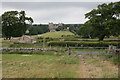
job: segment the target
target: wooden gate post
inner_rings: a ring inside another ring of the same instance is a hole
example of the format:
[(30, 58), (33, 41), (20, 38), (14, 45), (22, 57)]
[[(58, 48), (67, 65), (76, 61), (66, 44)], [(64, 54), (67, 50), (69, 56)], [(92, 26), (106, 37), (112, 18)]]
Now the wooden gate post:
[(70, 56), (71, 54), (71, 48), (69, 46), (68, 50)]
[(43, 51), (45, 51), (45, 36), (43, 39)]

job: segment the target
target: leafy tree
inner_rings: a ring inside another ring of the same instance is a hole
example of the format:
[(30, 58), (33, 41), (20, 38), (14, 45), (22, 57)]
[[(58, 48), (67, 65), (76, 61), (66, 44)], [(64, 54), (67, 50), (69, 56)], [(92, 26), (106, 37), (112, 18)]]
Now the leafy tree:
[(0, 15), (0, 39), (2, 36), (2, 23), (1, 25), (2, 19), (1, 21), (2, 17)]
[(29, 29), (29, 34), (32, 35), (37, 35), (38, 33), (38, 29), (33, 27), (32, 25)]
[(56, 31), (62, 31), (67, 30), (67, 27), (69, 27), (69, 31), (75, 34), (77, 34), (78, 28), (83, 24), (65, 24), (62, 26), (58, 26), (60, 27), (56, 28)]
[(22, 36), (24, 33), (25, 35), (26, 27), (27, 26), (25, 21), (27, 20), (31, 25), (33, 22), (33, 20), (30, 16), (29, 18), (24, 16), (26, 15), (25, 12), (26, 11), (17, 12), (19, 11), (7, 11), (9, 12), (4, 12), (6, 13), (2, 14), (2, 23), (1, 21), (2, 25), (2, 33), (5, 38), (6, 36), (6, 39), (10, 38), (9, 39), (12, 37)]
[(89, 21), (87, 22), (80, 27), (78, 29), (77, 34), (82, 36), (84, 38), (94, 38), (94, 35), (92, 26), (91, 26)]
[(120, 2), (118, 2), (112, 3), (112, 2), (108, 4), (103, 3), (105, 4), (98, 5), (97, 9), (93, 9), (93, 10), (86, 14), (85, 13), (85, 17), (89, 19), (89, 23), (88, 25), (92, 26), (93, 32), (94, 36), (99, 38), (99, 41), (103, 40), (106, 35), (108, 37), (112, 35), (114, 36), (118, 36), (120, 33)]
[(49, 30), (48, 25), (44, 25), (40, 24), (40, 25), (35, 24), (33, 25), (32, 26), (28, 28), (30, 36), (31, 35), (35, 35), (44, 33), (49, 32)]

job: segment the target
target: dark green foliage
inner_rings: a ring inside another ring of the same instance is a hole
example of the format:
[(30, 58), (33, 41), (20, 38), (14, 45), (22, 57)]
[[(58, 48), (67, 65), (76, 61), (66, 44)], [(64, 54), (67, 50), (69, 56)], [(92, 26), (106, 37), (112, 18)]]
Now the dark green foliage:
[(84, 24), (78, 29), (77, 34), (82, 36), (82, 38), (95, 38), (94, 35), (93, 27), (91, 26), (89, 22), (87, 22)]
[[(59, 26), (56, 30), (57, 31), (61, 31), (68, 30), (73, 33), (76, 34), (77, 34), (77, 29), (83, 24), (64, 24), (63, 26)], [(68, 28), (70, 29), (67, 29)]]
[(31, 18), (25, 17), (25, 11), (17, 12), (19, 11), (7, 11), (9, 12), (4, 12), (6, 13), (2, 14), (2, 34), (5, 38), (6, 36), (6, 39), (10, 38), (9, 39), (12, 37), (18, 37), (23, 35), (24, 34), (25, 34), (27, 28), (26, 25), (27, 27), (25, 20), (26, 22), (26, 20), (30, 22), (31, 25), (33, 22), (32, 18), (30, 17)]
[(35, 35), (44, 33), (49, 32), (49, 30), (48, 25), (43, 25), (39, 24), (41, 25), (34, 25), (28, 28), (29, 32), (29, 35)]
[(93, 10), (86, 14), (85, 13), (85, 17), (89, 19), (82, 27), (83, 28), (79, 28), (79, 34), (80, 34), (86, 37), (94, 37), (92, 38), (97, 37), (99, 38), (99, 41), (103, 40), (106, 35), (108, 37), (112, 35), (114, 36), (118, 36), (120, 33), (120, 2), (116, 2), (112, 3), (112, 2), (108, 4), (104, 4), (106, 3), (97, 6), (97, 9), (93, 9)]
[(82, 47), (108, 47), (109, 45), (120, 46), (120, 42), (85, 42), (71, 41), (51, 41), (47, 44), (53, 46), (67, 46), (65, 45), (69, 46)]
[(1, 37), (2, 32), (2, 27), (1, 20), (2, 22), (2, 17), (0, 15), (0, 39), (2, 36)]
[[(48, 37), (46, 37), (45, 40), (45, 42), (51, 41), (55, 40), (55, 39)], [(43, 37), (38, 37), (38, 41), (41, 42), (43, 42)]]

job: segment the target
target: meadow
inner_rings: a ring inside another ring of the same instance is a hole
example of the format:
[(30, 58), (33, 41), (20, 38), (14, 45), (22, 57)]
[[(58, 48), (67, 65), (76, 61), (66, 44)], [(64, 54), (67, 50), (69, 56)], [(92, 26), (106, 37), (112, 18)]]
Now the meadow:
[(3, 78), (118, 78), (118, 69), (117, 65), (116, 65), (112, 62), (108, 60), (100, 60), (103, 59), (97, 56), (89, 55), (80, 55), (72, 54), (70, 57), (67, 53), (51, 52), (35, 52), (32, 54), (21, 52), (12, 52), (12, 54), (9, 53), (11, 52), (3, 52), (2, 59), (3, 60), (2, 64)]
[[(89, 41), (85, 41), (81, 38), (77, 36), (72, 34), (71, 32), (65, 31), (61, 31), (57, 32), (50, 32), (43, 34), (42, 33), (40, 38), (36, 35), (30, 36), (37, 40), (37, 43), (33, 44), (21, 43), (15, 43), (16, 39), (20, 38), (19, 37), (13, 38), (14, 43), (13, 43), (8, 40), (6, 40), (2, 39), (2, 47), (15, 48), (39, 48), (43, 49), (43, 37), (46, 37), (45, 48), (46, 49), (54, 49), (57, 51), (52, 51), (44, 52), (40, 51), (24, 52), (17, 51), (7, 52), (2, 52), (2, 64), (3, 78), (118, 78), (118, 66), (120, 61), (117, 55), (115, 56), (111, 55), (113, 54), (106, 55), (105, 53), (105, 49), (83, 49), (75, 48), (71, 49), (72, 54), (70, 55), (68, 55), (68, 46), (63, 46), (65, 47), (59, 46), (50, 46), (47, 44), (51, 41), (64, 41), (64, 39), (70, 40), (72, 39), (76, 39), (82, 40), (85, 42), (91, 42), (91, 40), (87, 39)], [(100, 52), (101, 54), (94, 55), (88, 54), (84, 54), (86, 53), (90, 53), (92, 52)], [(113, 43), (115, 41), (111, 38), (107, 38), (106, 41), (110, 41), (110, 39)], [(97, 42), (97, 39), (93, 39), (92, 38), (93, 42)], [(80, 42), (82, 41), (78, 41), (76, 42)], [(118, 39), (116, 38), (115, 38), (116, 40)]]
[(47, 56), (45, 52), (44, 54), (46, 55), (38, 55), (42, 52), (38, 52), (40, 53), (35, 55), (34, 54), (28, 55), (30, 54), (3, 54), (3, 78), (74, 78), (76, 74), (75, 74), (77, 70), (78, 58), (76, 58), (73, 56), (72, 55), (70, 59), (68, 56), (69, 55), (56, 55), (56, 53), (50, 52), (46, 53), (48, 54)]
[[(0, 41), (0, 51), (3, 53), (0, 56), (0, 63), (2, 67), (2, 76), (3, 80), (16, 78), (15, 80), (19, 79), (24, 78), (25, 80), (31, 78), (43, 78), (48, 79), (53, 78), (51, 79), (62, 78), (68, 78), (72, 80), (74, 78), (87, 78), (84, 80), (91, 78), (96, 78), (96, 79), (100, 78), (105, 80), (109, 78), (111, 80), (116, 80), (120, 79), (119, 69), (120, 61), (120, 1), (108, 1), (108, 2), (89, 4), (83, 3), (78, 6), (79, 3), (62, 3), (62, 8), (58, 3), (48, 3), (46, 8), (46, 3), (41, 5), (37, 4), (31, 4), (27, 3), (28, 5), (24, 4), (19, 6), (20, 2), (16, 5), (9, 5), (5, 6), (5, 13), (1, 14), (0, 18), (2, 18), (0, 26), (2, 30)], [(25, 10), (29, 9), (30, 11), (35, 8), (37, 5), (37, 9), (33, 10), (31, 16), (27, 16)], [(45, 15), (37, 14), (36, 13), (37, 10), (41, 13), (39, 9), (42, 9), (42, 11), (49, 11)], [(87, 12), (84, 15), (84, 19), (79, 9), (82, 9), (83, 12)], [(17, 11), (6, 11), (11, 8), (15, 8)], [(50, 21), (56, 22), (54, 23), (51, 22), (46, 25), (46, 18), (48, 23)], [(77, 22), (77, 17), (76, 19), (75, 16), (81, 17)], [(34, 15), (34, 21), (32, 18), (32, 15)], [(59, 18), (60, 16), (60, 21), (63, 23), (59, 23)], [(18, 10), (23, 9), (22, 12)], [(57, 7), (53, 5), (53, 4), (57, 5)], [(61, 14), (61, 8), (63, 12)], [(62, 20), (62, 19), (66, 18), (66, 20)], [(79, 12), (76, 14), (77, 10)], [(77, 14), (80, 12), (80, 15)], [(30, 9), (30, 5), (32, 6)], [(40, 17), (40, 21), (38, 20)], [(87, 20), (86, 22), (85, 17)], [(52, 9), (52, 14), (51, 12)], [(1, 73), (1, 68), (0, 71)]]

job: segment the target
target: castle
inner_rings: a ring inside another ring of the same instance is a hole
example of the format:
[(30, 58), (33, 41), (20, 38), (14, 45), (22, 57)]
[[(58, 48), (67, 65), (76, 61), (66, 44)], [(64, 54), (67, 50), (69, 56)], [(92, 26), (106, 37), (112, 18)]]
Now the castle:
[(49, 23), (49, 28), (50, 32), (55, 32), (56, 30), (56, 28), (60, 27), (58, 26), (63, 26), (63, 23), (55, 24), (54, 25), (51, 21), (51, 23)]

